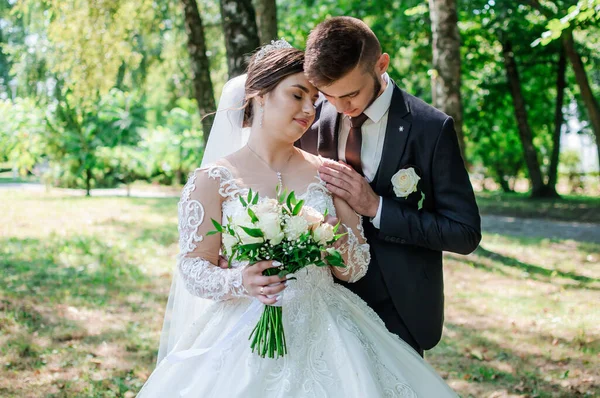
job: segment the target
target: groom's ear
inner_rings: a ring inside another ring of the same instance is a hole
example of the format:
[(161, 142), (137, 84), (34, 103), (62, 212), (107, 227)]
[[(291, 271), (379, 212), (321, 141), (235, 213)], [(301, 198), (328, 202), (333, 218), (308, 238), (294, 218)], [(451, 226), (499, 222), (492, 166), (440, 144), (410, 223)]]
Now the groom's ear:
[(381, 75), (386, 72), (388, 67), (389, 67), (390, 61), (390, 56), (386, 53), (382, 53), (378, 59), (375, 65), (375, 71), (377, 75)]

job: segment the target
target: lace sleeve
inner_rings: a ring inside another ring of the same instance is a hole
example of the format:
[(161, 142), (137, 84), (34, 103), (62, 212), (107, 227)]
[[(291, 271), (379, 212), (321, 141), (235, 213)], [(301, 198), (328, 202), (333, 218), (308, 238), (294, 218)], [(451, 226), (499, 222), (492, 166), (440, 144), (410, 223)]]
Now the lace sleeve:
[(178, 256), (178, 269), (185, 283), (186, 289), (193, 295), (214, 300), (223, 300), (246, 295), (246, 291), (242, 283), (242, 268), (223, 269), (217, 266), (221, 244), (221, 234), (206, 236), (207, 232), (214, 229), (211, 218), (221, 222), (222, 218), (220, 184), (218, 180), (210, 178), (205, 170), (196, 170), (190, 177), (184, 188), (178, 205), (180, 244), (180, 252)]
[(364, 236), (362, 225), (362, 217), (353, 211), (346, 202), (338, 198), (334, 200), (337, 215), (341, 222), (347, 231), (347, 235), (339, 241), (340, 244), (338, 248), (344, 259), (346, 264), (346, 268), (341, 268), (333, 267), (333, 271), (336, 277), (351, 283), (355, 282), (362, 278), (366, 273), (371, 259), (370, 252), (370, 248)]

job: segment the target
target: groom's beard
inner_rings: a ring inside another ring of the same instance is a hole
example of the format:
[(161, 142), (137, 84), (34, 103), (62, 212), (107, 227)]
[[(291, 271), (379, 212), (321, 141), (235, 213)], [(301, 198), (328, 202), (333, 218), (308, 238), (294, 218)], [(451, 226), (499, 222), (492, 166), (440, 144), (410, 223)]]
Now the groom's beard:
[(369, 108), (375, 100), (379, 97), (382, 86), (376, 74), (374, 72), (372, 75), (374, 81), (373, 94), (371, 99), (368, 104), (365, 108), (365, 110)]

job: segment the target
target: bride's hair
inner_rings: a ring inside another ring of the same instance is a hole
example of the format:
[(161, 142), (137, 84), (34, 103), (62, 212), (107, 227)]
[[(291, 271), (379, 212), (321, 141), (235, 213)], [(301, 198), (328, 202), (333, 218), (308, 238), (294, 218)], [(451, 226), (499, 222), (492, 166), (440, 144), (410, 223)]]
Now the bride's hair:
[(304, 52), (295, 48), (274, 49), (264, 54), (256, 53), (250, 60), (247, 70), (247, 77), (245, 87), (246, 96), (244, 106), (245, 110), (243, 123), (244, 127), (248, 127), (252, 124), (253, 113), (252, 98), (266, 94), (275, 89), (280, 82), (287, 77), (294, 74), (303, 72), (304, 68)]

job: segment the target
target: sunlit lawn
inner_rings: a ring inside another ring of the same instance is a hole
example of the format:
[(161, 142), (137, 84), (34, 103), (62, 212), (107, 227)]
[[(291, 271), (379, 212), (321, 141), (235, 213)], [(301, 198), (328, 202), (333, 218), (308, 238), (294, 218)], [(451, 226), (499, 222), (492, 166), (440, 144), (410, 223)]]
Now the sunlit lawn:
[[(177, 247), (176, 199), (89, 198), (0, 190), (0, 397), (93, 397), (134, 396), (153, 368), (165, 304)], [(482, 246), (474, 256), (446, 256), (446, 329), (442, 343), (425, 357), (463, 397), (568, 397), (600, 394), (600, 315), (596, 305), (600, 300), (600, 246), (570, 241), (554, 241), (485, 235)]]

